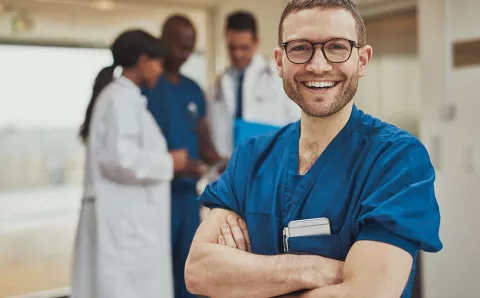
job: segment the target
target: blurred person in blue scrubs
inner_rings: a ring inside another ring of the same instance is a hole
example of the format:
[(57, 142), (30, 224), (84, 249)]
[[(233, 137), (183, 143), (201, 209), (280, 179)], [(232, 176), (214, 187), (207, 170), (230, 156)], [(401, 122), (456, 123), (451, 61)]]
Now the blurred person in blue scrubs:
[(257, 22), (253, 14), (245, 11), (236, 11), (227, 16), (225, 34), (226, 43), (231, 65), (217, 79), (207, 94), (207, 114), (214, 144), (220, 155), (230, 157), (236, 144), (246, 137), (253, 135), (275, 130), (300, 118), (300, 108), (290, 100), (283, 89), (281, 80), (276, 73), (275, 64), (270, 62), (257, 51), (260, 40), (258, 35)]
[(196, 33), (193, 25), (189, 19), (181, 15), (173, 15), (167, 19), (162, 29), (162, 40), (167, 44), (167, 52), (164, 64), (165, 70), (154, 89), (145, 91), (148, 98), (148, 107), (165, 136), (169, 150), (187, 149), (189, 158), (185, 170), (177, 174), (172, 182), (171, 227), (173, 268), (176, 298), (193, 297), (186, 289), (184, 278), (184, 267), (191, 243), (200, 222), (199, 214), (200, 210), (196, 185), (197, 181), (206, 171), (209, 165), (217, 164), (221, 159), (216, 152), (210, 139), (206, 117), (205, 99), (201, 89), (194, 81), (180, 73), (180, 69), (193, 52), (196, 40)]
[[(435, 172), (427, 151), (420, 141), (409, 133), (360, 111), (353, 102), (360, 78), (366, 74), (373, 50), (366, 42), (365, 25), (354, 3), (349, 0), (292, 0), (287, 3), (280, 20), (278, 48), (274, 51), (278, 73), (283, 80), (286, 93), (302, 110), (301, 121), (283, 127), (280, 131), (247, 139), (235, 150), (223, 175), (207, 187), (199, 200), (212, 209), (197, 231), (186, 266), (186, 282), (189, 290), (199, 295), (225, 297), (410, 297), (418, 251), (437, 252), (443, 248), (439, 236), (440, 214), (434, 190)], [(325, 224), (308, 227), (308, 223), (320, 221)], [(291, 229), (301, 222), (304, 228)]]
[[(170, 254), (170, 183), (175, 172), (185, 169), (188, 156), (186, 150), (168, 151), (166, 141), (151, 115), (146, 108), (146, 98), (142, 96), (140, 87), (154, 88), (163, 69), (162, 64), (165, 50), (158, 39), (141, 30), (129, 30), (118, 36), (111, 48), (114, 64), (101, 70), (95, 81), (91, 100), (87, 108), (85, 120), (80, 131), (80, 136), (86, 145), (85, 185), (74, 253), (71, 298), (109, 297), (114, 298), (144, 298), (173, 297), (173, 283)], [(115, 79), (114, 72), (117, 67), (123, 67), (122, 75)]]

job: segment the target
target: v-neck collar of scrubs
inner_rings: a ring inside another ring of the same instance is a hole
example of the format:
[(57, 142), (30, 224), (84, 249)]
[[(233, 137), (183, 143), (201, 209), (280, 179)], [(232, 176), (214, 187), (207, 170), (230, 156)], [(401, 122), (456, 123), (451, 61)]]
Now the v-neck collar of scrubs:
[(307, 197), (313, 187), (318, 180), (317, 178), (321, 176), (327, 162), (333, 160), (338, 148), (343, 142), (349, 131), (356, 126), (360, 117), (360, 111), (353, 105), (351, 114), (346, 124), (325, 149), (305, 175), (298, 174), (298, 170), (299, 164), (298, 159), (299, 151), (300, 129), (300, 121), (295, 123), (294, 138), (290, 148), (287, 184), (285, 193), (284, 204), (290, 205), (290, 210), (284, 213), (287, 217), (283, 219), (287, 222), (294, 218), (301, 204)]

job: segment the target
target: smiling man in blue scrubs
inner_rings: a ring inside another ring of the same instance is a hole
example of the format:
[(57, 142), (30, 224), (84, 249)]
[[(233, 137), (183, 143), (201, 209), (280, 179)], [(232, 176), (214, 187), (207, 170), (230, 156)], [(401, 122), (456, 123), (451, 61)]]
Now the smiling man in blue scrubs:
[(171, 211), (171, 231), (173, 268), (176, 298), (195, 297), (186, 290), (184, 275), (185, 262), (196, 230), (200, 222), (199, 215), (200, 204), (197, 199), (196, 184), (199, 177), (207, 170), (207, 165), (217, 163), (220, 159), (214, 148), (210, 139), (205, 116), (205, 99), (199, 86), (192, 80), (180, 74), (180, 69), (193, 52), (195, 44), (196, 36), (194, 27), (190, 20), (181, 15), (174, 15), (167, 19), (162, 29), (162, 39), (168, 47), (168, 53), (164, 61), (165, 70), (154, 89), (144, 92), (148, 99), (148, 107), (161, 129), (166, 139), (169, 150), (188, 149), (189, 159), (186, 171), (175, 173), (175, 177), (171, 185), (172, 198)]
[[(286, 93), (302, 110), (301, 121), (285, 127), (278, 132), (248, 139), (236, 149), (224, 174), (207, 188), (199, 200), (213, 209), (197, 231), (186, 266), (186, 279), (188, 290), (199, 295), (225, 297), (333, 297), (410, 298), (417, 251), (437, 252), (443, 247), (439, 237), (440, 214), (434, 191), (435, 172), (425, 148), (415, 136), (370, 116), (357, 109), (353, 102), (360, 77), (365, 75), (373, 50), (366, 43), (365, 25), (355, 5), (350, 0), (292, 0), (287, 5), (280, 20), (279, 46), (275, 51), (278, 73), (282, 77)], [(282, 231), (293, 220), (327, 218), (330, 224), (328, 233), (321, 232), (284, 239)], [(245, 231), (245, 222), (250, 234)]]

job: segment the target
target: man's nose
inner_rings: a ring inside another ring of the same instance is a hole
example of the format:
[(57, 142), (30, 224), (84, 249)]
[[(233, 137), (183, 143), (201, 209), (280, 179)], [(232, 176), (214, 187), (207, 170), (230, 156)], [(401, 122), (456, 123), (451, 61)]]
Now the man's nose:
[(233, 52), (234, 56), (237, 57), (241, 57), (243, 53), (243, 51), (239, 49), (235, 49)]
[(326, 58), (323, 53), (323, 52), (321, 48), (315, 48), (315, 53), (311, 60), (309, 61), (306, 69), (315, 73), (320, 73), (327, 72), (331, 70), (332, 70), (332, 66)]

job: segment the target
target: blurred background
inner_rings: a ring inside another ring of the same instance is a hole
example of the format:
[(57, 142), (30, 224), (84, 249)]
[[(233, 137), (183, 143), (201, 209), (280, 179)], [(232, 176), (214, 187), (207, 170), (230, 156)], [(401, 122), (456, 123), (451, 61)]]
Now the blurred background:
[[(278, 23), (285, 0), (58, 0), (0, 0), (0, 297), (31, 295), (23, 297), (56, 297), (68, 295), (71, 256), (83, 185), (84, 149), (76, 135), (90, 97), (92, 83), (99, 69), (112, 63), (108, 46), (120, 31), (133, 27), (142, 28), (157, 36), (165, 19), (174, 12), (184, 13), (193, 21), (198, 33), (196, 51), (181, 70), (206, 89), (227, 65), (228, 60), (223, 37), (225, 17), (232, 11), (240, 8), (249, 10), (257, 16), (261, 43), (260, 52), (270, 58), (276, 44)], [(427, 147), (437, 171), (436, 191), (442, 214), (441, 236), (445, 248), (436, 255), (422, 254), (415, 295), (424, 298), (480, 297), (480, 288), (476, 280), (480, 265), (480, 238), (476, 221), (480, 207), (480, 140), (477, 109), (480, 105), (480, 0), (356, 0), (357, 4), (366, 22), (369, 45), (373, 45), (374, 55), (367, 76), (362, 79), (356, 98), (357, 105), (366, 112), (405, 129), (418, 136)]]

